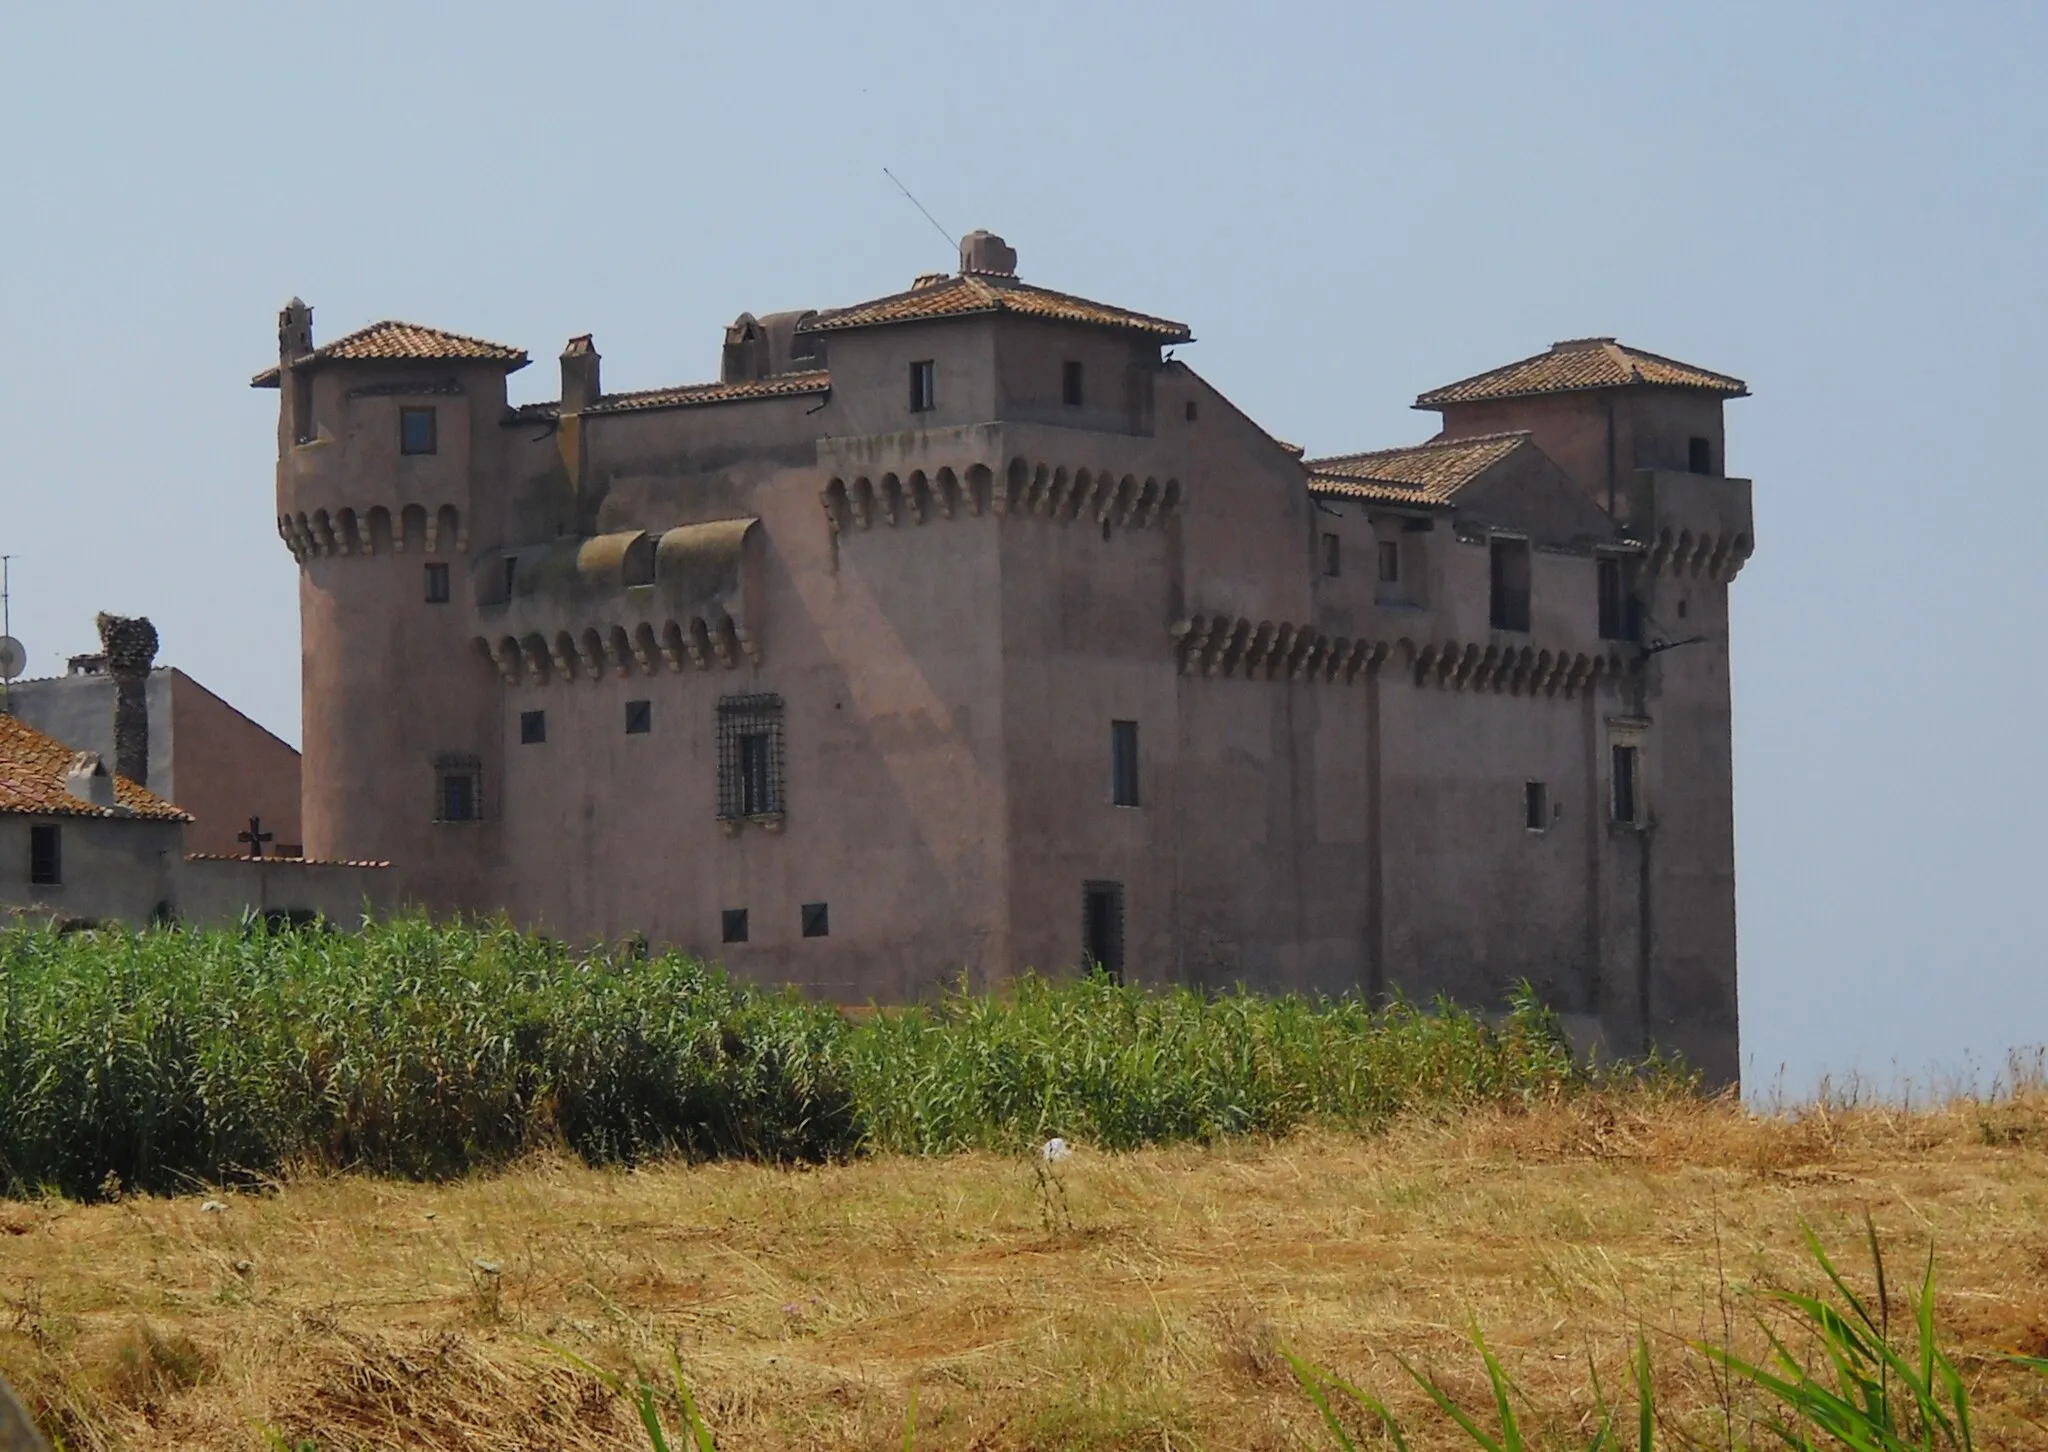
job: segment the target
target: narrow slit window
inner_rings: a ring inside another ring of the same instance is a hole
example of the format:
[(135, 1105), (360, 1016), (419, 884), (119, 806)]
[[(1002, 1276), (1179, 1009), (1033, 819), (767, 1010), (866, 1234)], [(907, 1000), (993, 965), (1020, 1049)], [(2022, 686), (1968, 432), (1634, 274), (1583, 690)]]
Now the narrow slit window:
[(919, 360), (911, 363), (909, 376), (910, 408), (912, 412), (932, 411), (935, 407), (935, 360)]
[(1196, 422), (1198, 417), (1198, 407), (1196, 401), (1191, 399), (1186, 402), (1184, 414), (1185, 422)]
[(1635, 745), (1615, 744), (1612, 748), (1612, 816), (1617, 824), (1638, 825), (1640, 805), (1639, 750)]
[(1490, 542), (1490, 624), (1496, 630), (1527, 632), (1530, 628), (1530, 569), (1529, 546), (1526, 540), (1496, 538)]
[(430, 562), (425, 567), (425, 602), (434, 604), (449, 603), (451, 597), (449, 565), (444, 562)]
[(1062, 365), (1062, 399), (1064, 407), (1075, 408), (1083, 407), (1085, 400), (1083, 365), (1079, 360), (1065, 360)]
[(1634, 601), (1628, 596), (1625, 569), (1622, 560), (1603, 556), (1597, 562), (1598, 622), (1599, 633), (1602, 639), (1632, 640), (1636, 637)]
[(1531, 832), (1546, 832), (1550, 824), (1550, 810), (1546, 782), (1531, 780), (1525, 782), (1524, 803), (1525, 829)]
[(54, 824), (32, 824), (30, 828), (29, 880), (32, 885), (43, 886), (61, 885), (62, 877), (61, 828)]
[(749, 941), (749, 917), (747, 909), (723, 909), (721, 916), (722, 942), (726, 944), (743, 944)]
[(1398, 541), (1387, 540), (1377, 543), (1377, 579), (1380, 584), (1398, 584), (1401, 578), (1401, 551)]
[(437, 416), (434, 407), (413, 406), (400, 408), (399, 412), (401, 453), (407, 455), (431, 455), (437, 453)]
[(1111, 740), (1111, 781), (1113, 805), (1135, 807), (1139, 805), (1138, 742), (1138, 724), (1133, 721), (1113, 721)]
[(1083, 943), (1083, 967), (1091, 971), (1099, 971), (1118, 982), (1123, 981), (1125, 968), (1124, 921), (1124, 891), (1121, 883), (1102, 881), (1084, 882), (1082, 935)]
[(1327, 577), (1338, 577), (1341, 572), (1341, 541), (1339, 535), (1333, 532), (1326, 532), (1321, 535), (1322, 553), (1322, 574)]

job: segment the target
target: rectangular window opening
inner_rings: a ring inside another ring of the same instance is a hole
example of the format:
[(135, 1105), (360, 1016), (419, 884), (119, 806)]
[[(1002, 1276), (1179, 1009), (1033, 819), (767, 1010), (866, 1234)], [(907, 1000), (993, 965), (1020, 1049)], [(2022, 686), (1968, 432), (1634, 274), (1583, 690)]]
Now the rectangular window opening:
[(1377, 579), (1380, 584), (1398, 584), (1401, 579), (1401, 552), (1399, 541), (1388, 540), (1377, 543)]
[(625, 734), (649, 734), (651, 730), (651, 700), (632, 700), (625, 703)]
[(1124, 893), (1121, 883), (1101, 881), (1084, 882), (1083, 919), (1083, 967), (1091, 971), (1099, 971), (1118, 982), (1123, 981), (1125, 969), (1124, 946)]
[(1084, 406), (1084, 379), (1082, 362), (1075, 360), (1065, 360), (1062, 365), (1062, 393), (1063, 405), (1070, 408), (1078, 408)]
[(1616, 824), (1635, 825), (1639, 823), (1640, 796), (1639, 785), (1639, 749), (1633, 745), (1615, 744), (1612, 748), (1612, 816)]
[(546, 718), (544, 710), (521, 711), (519, 720), (521, 744), (543, 744), (546, 740)]
[(749, 924), (748, 909), (723, 909), (721, 916), (722, 942), (726, 944), (743, 944), (749, 941)]
[(1112, 721), (1112, 805), (1134, 807), (1140, 806), (1138, 764), (1138, 724), (1133, 721)]
[(1525, 828), (1533, 833), (1547, 831), (1551, 821), (1546, 782), (1531, 780), (1525, 783)]
[(430, 562), (425, 567), (425, 599), (427, 603), (450, 603), (450, 575), (448, 563)]
[(1694, 436), (1688, 439), (1688, 471), (1695, 474), (1713, 474), (1711, 443), (1707, 437)]
[(722, 698), (718, 704), (719, 819), (729, 821), (780, 815), (785, 811), (783, 757), (783, 703), (778, 695), (748, 695)]
[(909, 376), (910, 392), (910, 411), (915, 412), (932, 411), (935, 407), (935, 360), (919, 360), (911, 363)]
[(1197, 402), (1191, 399), (1185, 403), (1185, 421), (1192, 423), (1198, 420), (1198, 409)]
[(1530, 552), (1527, 540), (1496, 538), (1490, 542), (1490, 624), (1496, 630), (1527, 632), (1530, 628)]
[(62, 885), (61, 843), (61, 828), (54, 824), (32, 824), (30, 828), (29, 880), (32, 885), (45, 886)]
[(1322, 574), (1327, 577), (1339, 577), (1341, 570), (1341, 539), (1335, 532), (1324, 532), (1321, 538), (1322, 546)]
[(800, 910), (801, 934), (804, 938), (823, 938), (829, 936), (829, 913), (828, 904), (823, 902), (803, 903)]
[(431, 455), (437, 453), (437, 422), (436, 411), (433, 407), (411, 406), (399, 409), (400, 431), (400, 452), (406, 455)]
[(445, 822), (473, 822), (481, 819), (480, 765), (474, 758), (449, 757), (436, 762), (436, 785), (435, 820)]

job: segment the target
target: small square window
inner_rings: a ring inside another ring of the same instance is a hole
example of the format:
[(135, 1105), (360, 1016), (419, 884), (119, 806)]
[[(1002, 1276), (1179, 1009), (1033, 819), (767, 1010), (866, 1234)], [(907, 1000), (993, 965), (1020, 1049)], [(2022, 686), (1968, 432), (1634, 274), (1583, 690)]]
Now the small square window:
[(724, 909), (721, 914), (722, 932), (722, 942), (729, 944), (739, 944), (749, 942), (749, 918), (747, 909)]
[(1387, 540), (1379, 542), (1377, 549), (1377, 578), (1380, 583), (1389, 584), (1399, 583), (1401, 577), (1399, 541)]
[(1134, 807), (1139, 806), (1138, 745), (1138, 724), (1133, 721), (1112, 721), (1112, 805)]
[(625, 703), (625, 734), (647, 734), (651, 732), (651, 700), (633, 700)]
[(1335, 532), (1326, 532), (1321, 536), (1322, 550), (1322, 574), (1327, 577), (1339, 577), (1341, 570), (1341, 539)]
[(801, 935), (806, 938), (822, 938), (829, 935), (829, 923), (828, 904), (821, 902), (803, 904), (800, 909)]
[(399, 411), (401, 453), (407, 455), (431, 455), (437, 453), (437, 425), (436, 410), (432, 407), (402, 407)]
[(910, 410), (914, 412), (930, 411), (935, 408), (935, 362), (931, 360), (920, 360), (910, 364)]
[(1547, 831), (1551, 820), (1546, 785), (1543, 781), (1525, 781), (1525, 829), (1532, 832)]
[(546, 740), (546, 719), (544, 710), (521, 711), (519, 720), (521, 744), (543, 744)]
[(1085, 402), (1083, 364), (1076, 360), (1065, 360), (1062, 366), (1062, 391), (1063, 405), (1070, 408), (1081, 408)]
[(425, 565), (425, 599), (427, 603), (450, 603), (450, 575), (448, 563), (431, 562)]
[(31, 824), (30, 831), (29, 880), (32, 885), (47, 886), (60, 885), (62, 880), (61, 861), (61, 828), (54, 824)]

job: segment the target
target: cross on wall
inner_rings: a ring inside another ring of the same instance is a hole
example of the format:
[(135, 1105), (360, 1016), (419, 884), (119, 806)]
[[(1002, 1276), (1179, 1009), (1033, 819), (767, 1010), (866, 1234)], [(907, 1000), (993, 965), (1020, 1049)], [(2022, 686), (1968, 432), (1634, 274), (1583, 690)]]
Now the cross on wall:
[(274, 840), (274, 833), (262, 830), (260, 816), (251, 816), (248, 829), (237, 836), (238, 841), (247, 845), (250, 857), (261, 858), (264, 854), (264, 844)]

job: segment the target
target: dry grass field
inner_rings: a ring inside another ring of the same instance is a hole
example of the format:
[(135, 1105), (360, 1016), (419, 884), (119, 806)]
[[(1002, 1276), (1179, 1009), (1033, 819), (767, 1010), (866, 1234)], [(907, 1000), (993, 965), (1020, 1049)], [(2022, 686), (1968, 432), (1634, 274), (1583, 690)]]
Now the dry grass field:
[(626, 1406), (549, 1346), (665, 1380), (673, 1348), (725, 1449), (897, 1448), (914, 1385), (919, 1448), (1249, 1448), (1326, 1447), (1320, 1422), (1277, 1351), (1283, 1345), (1389, 1398), (1418, 1446), (1458, 1446), (1395, 1359), (1410, 1358), (1476, 1402), (1485, 1392), (1468, 1328), (1478, 1324), (1536, 1411), (1536, 1431), (1561, 1444), (1591, 1427), (1590, 1360), (1618, 1393), (1637, 1326), (1648, 1328), (1666, 1426), (1725, 1446), (1716, 1408), (1754, 1409), (1682, 1343), (1705, 1338), (1755, 1348), (1753, 1286), (1819, 1287), (1799, 1226), (1810, 1221), (1859, 1286), (1871, 1279), (1861, 1217), (1873, 1217), (1897, 1284), (1916, 1282), (1930, 1242), (1938, 1258), (1940, 1322), (1977, 1399), (1982, 1447), (2048, 1446), (2048, 1386), (1997, 1361), (2000, 1351), (2048, 1352), (2048, 1098), (1923, 1111), (1818, 1110), (1758, 1118), (1728, 1104), (1597, 1096), (1551, 1105), (1404, 1121), (1382, 1137), (1320, 1134), (1113, 1155), (1078, 1150), (1049, 1191), (1029, 1161), (984, 1155), (874, 1158), (801, 1171), (731, 1163), (607, 1172), (550, 1161), (438, 1186), (340, 1175), (291, 1179), (256, 1194), (0, 1203), (0, 1370), (69, 1448), (621, 1449), (646, 1446)]

